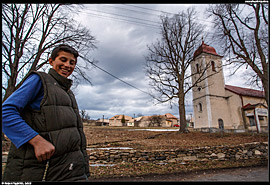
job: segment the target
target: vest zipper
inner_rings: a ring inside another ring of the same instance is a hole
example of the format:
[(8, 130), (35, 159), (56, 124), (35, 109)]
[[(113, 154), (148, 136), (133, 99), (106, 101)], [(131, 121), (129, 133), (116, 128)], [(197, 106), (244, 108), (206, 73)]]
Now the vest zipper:
[(47, 171), (49, 166), (49, 162), (48, 160), (45, 167), (45, 171), (44, 172), (42, 181), (46, 181), (46, 179)]

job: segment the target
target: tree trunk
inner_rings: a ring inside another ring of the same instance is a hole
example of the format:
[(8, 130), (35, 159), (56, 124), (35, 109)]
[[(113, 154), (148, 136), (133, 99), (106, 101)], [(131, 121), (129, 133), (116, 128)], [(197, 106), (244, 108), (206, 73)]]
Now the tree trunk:
[(184, 97), (180, 97), (182, 98), (179, 98), (179, 108), (180, 124), (180, 130), (178, 130), (182, 133), (186, 132), (186, 113), (185, 108)]
[(264, 80), (262, 81), (265, 94), (265, 99), (268, 107), (269, 107), (268, 103), (269, 104), (268, 100), (269, 102), (269, 86), (268, 82), (270, 82), (268, 80)]

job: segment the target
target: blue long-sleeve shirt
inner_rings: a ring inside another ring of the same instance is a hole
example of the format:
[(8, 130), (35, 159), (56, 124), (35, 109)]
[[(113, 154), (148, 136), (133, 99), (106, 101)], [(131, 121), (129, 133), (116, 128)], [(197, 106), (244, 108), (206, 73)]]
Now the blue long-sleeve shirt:
[(36, 74), (31, 74), (17, 90), (11, 95), (5, 101), (2, 106), (2, 128), (7, 137), (12, 141), (14, 145), (18, 148), (22, 145), (30, 140), (39, 134), (29, 126), (22, 118), (20, 113), (28, 104), (33, 109), (40, 110), (40, 103), (43, 98), (44, 94), (42, 82), (40, 77)]

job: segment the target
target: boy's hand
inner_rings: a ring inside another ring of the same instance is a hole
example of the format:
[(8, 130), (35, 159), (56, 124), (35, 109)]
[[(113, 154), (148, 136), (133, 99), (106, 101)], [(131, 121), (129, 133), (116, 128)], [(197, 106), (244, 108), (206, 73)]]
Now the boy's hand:
[(54, 154), (55, 150), (55, 149), (54, 145), (53, 145), (45, 139), (39, 135), (35, 136), (35, 137), (28, 141), (34, 148), (35, 155), (38, 161), (41, 162), (50, 159), (53, 154)]

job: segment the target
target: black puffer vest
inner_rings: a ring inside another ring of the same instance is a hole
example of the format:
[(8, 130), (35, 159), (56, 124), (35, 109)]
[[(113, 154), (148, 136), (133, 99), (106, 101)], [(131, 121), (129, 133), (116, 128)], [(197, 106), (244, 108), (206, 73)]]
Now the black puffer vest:
[[(55, 147), (55, 152), (49, 161), (49, 166), (47, 171), (45, 181), (68, 181), (85, 180), (87, 175), (89, 177), (89, 168), (88, 157), (86, 151), (86, 139), (83, 131), (83, 127), (78, 108), (74, 95), (70, 89), (72, 81), (60, 75), (54, 70), (50, 69), (49, 74), (41, 72), (34, 72), (41, 77), (44, 90), (44, 96), (40, 105), (40, 110), (34, 110), (28, 107), (20, 114), (26, 122), (28, 124), (43, 137), (52, 143)], [(46, 161), (40, 162), (36, 159), (32, 145), (26, 143), (18, 149), (12, 144), (9, 152), (8, 159), (3, 179), (3, 181), (40, 181), (43, 179), (46, 163)]]

